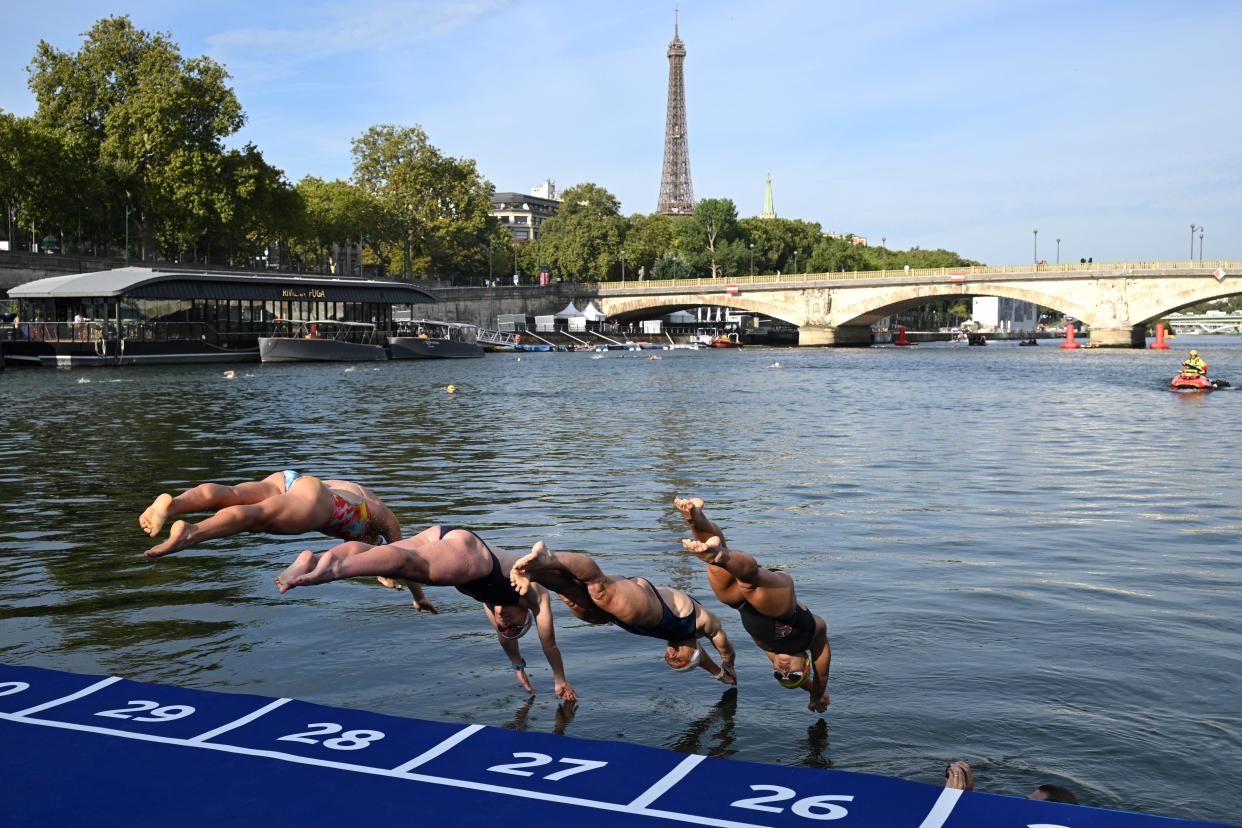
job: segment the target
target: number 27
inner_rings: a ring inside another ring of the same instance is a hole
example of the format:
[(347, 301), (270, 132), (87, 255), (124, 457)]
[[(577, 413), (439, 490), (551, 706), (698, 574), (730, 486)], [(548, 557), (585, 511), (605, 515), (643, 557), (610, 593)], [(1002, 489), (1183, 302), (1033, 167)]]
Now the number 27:
[[(522, 776), (533, 776), (533, 772), (519, 769), (529, 767), (536, 767), (549, 764), (555, 760), (550, 756), (544, 754), (529, 752), (516, 752), (512, 754), (515, 758), (523, 758), (529, 761), (495, 765), (487, 768), (488, 771)], [(603, 767), (609, 763), (604, 761), (588, 760), (568, 758), (562, 758), (555, 761), (576, 766), (549, 774), (543, 778), (550, 781), (558, 781), (575, 774)]]

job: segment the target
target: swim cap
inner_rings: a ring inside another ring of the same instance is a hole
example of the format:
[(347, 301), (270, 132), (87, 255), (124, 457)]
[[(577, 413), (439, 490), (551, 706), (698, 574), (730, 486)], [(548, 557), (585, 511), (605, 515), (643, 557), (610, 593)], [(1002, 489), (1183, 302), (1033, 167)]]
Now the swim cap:
[(511, 634), (506, 633), (498, 628), (498, 632), (501, 637), (508, 639), (518, 639), (524, 636), (529, 630), (532, 624), (533, 614), (528, 608), (526, 618), (521, 628), (517, 633)]
[(686, 665), (680, 667), (669, 664), (671, 668), (678, 672), (686, 672), (695, 669), (700, 665), (702, 650), (700, 646), (696, 643), (695, 649), (689, 661)]
[(1192, 357), (1197, 356), (1198, 354), (1197, 350), (1192, 349), (1188, 354)]

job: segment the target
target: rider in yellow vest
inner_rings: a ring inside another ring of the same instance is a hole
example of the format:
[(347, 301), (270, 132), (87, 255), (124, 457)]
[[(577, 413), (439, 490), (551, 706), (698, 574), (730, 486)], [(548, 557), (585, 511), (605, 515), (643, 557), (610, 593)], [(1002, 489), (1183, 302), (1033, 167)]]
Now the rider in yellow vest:
[(1183, 362), (1183, 376), (1191, 377), (1206, 376), (1208, 371), (1208, 366), (1204, 360), (1199, 357), (1197, 350), (1191, 350), (1189, 353), (1189, 358)]

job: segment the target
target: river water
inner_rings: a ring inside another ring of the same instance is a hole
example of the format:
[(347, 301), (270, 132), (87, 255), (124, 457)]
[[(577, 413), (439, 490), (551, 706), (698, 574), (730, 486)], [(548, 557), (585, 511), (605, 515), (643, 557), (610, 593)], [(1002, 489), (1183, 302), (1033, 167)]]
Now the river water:
[[(1236, 337), (1178, 338), (1175, 351), (1060, 351), (1053, 343), (838, 350), (757, 349), (705, 352), (491, 355), (482, 360), (343, 365), (244, 365), (228, 380), (220, 367), (8, 370), (1, 375), (0, 441), (6, 461), (0, 472), (0, 661), (226, 691), (251, 692), (410, 716), (612, 739), (749, 760), (878, 773), (939, 784), (948, 759), (971, 761), (981, 790), (1023, 796), (1042, 781), (1068, 785), (1088, 804), (1205, 820), (1236, 821), (1242, 812), (1242, 692), (1240, 506), (1235, 450), (1242, 441), (1242, 392), (1175, 395), (1166, 386), (1189, 345), (1199, 346), (1216, 375), (1242, 383), (1242, 346)], [(285, 468), (365, 482), (389, 503), (408, 532), (439, 522), (470, 526), (495, 545), (525, 551), (535, 540), (596, 555), (605, 570), (687, 590), (721, 614), (738, 650), (739, 691), (662, 666), (662, 644), (557, 614), (559, 642), (581, 700), (573, 711), (558, 706), (534, 636), (521, 642), (540, 695), (531, 700), (518, 687), (478, 605), (451, 589), (429, 589), (442, 615), (416, 613), (403, 595), (359, 580), (277, 593), (271, 581), (302, 548), (327, 549), (330, 538), (245, 535), (150, 562), (135, 518), (157, 493), (202, 482), (251, 480)], [(701, 563), (679, 550), (684, 527), (670, 503), (676, 495), (701, 495), (733, 545), (792, 571), (801, 600), (828, 620), (834, 656), (825, 718), (805, 711), (806, 694), (781, 690), (735, 615), (712, 597)]]

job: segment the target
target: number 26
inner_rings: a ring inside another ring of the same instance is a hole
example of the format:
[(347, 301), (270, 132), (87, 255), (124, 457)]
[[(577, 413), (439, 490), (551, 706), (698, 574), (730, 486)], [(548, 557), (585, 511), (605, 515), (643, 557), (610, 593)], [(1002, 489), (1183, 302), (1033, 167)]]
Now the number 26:
[[(818, 820), (836, 820), (849, 815), (846, 808), (831, 803), (839, 801), (844, 802), (852, 802), (855, 797), (851, 795), (819, 795), (800, 799), (793, 803), (790, 809), (797, 816)], [(730, 804), (734, 807), (777, 813), (783, 812), (783, 807), (775, 807), (761, 803), (786, 801), (797, 796), (795, 790), (775, 785), (750, 785), (752, 791), (770, 791), (771, 795), (736, 800)]]

